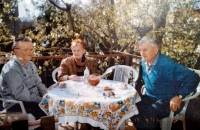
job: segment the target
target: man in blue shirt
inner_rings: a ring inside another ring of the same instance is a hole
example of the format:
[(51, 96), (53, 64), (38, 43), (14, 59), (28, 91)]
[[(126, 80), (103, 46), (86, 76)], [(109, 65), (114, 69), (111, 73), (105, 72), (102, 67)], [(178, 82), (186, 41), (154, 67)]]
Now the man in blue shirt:
[[(42, 111), (38, 105), (39, 103), (42, 99), (43, 94), (47, 93), (47, 89), (45, 86), (42, 82), (37, 72), (37, 69), (35, 65), (31, 60), (33, 56), (34, 52), (34, 48), (32, 43), (30, 39), (28, 38), (23, 38), (23, 37), (15, 40), (13, 44), (12, 49), (15, 55), (14, 58), (7, 62), (2, 69), (0, 77), (0, 87), (1, 95), (3, 99), (10, 99), (22, 101), (24, 106), (27, 113), (31, 113), (36, 119), (40, 119), (40, 117), (45, 116), (47, 115)], [(18, 112), (16, 111), (21, 111), (19, 104), (4, 102), (3, 101), (3, 105), (6, 110), (11, 111)]]
[(138, 130), (142, 129), (142, 130), (146, 129), (148, 130), (152, 129), (153, 130), (160, 129), (159, 120), (163, 118), (168, 117), (171, 111), (175, 112), (175, 114), (181, 111), (184, 104), (181, 100), (190, 93), (195, 91), (198, 85), (199, 81), (199, 76), (195, 73), (189, 69), (179, 64), (168, 57), (160, 53), (160, 49), (158, 45), (153, 38), (148, 37), (144, 37), (139, 41), (138, 46), (142, 58), (141, 62), (142, 68), (142, 78), (144, 82), (145, 90), (145, 94), (141, 96), (142, 101), (137, 104), (138, 110), (139, 110), (139, 114), (135, 116), (131, 117), (131, 119), (137, 129)]

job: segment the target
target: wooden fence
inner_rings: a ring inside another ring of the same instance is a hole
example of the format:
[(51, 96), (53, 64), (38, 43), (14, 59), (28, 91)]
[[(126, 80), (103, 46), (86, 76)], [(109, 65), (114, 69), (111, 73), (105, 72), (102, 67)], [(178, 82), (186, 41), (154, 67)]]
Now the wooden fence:
[[(98, 63), (98, 67), (100, 70), (101, 74), (108, 68), (111, 66), (118, 64), (126, 65), (131, 66), (134, 68), (138, 68), (138, 67), (140, 63), (140, 56), (132, 55), (133, 54), (122, 53), (118, 52), (118, 53), (109, 54), (99, 55), (86, 55), (89, 57), (93, 57), (95, 61), (96, 59)], [(59, 66), (62, 59), (70, 56), (68, 55), (64, 55), (60, 56), (37, 56), (33, 57), (32, 61), (35, 63), (38, 69), (38, 72), (43, 82), (47, 87), (53, 84), (53, 82), (51, 74), (53, 70)], [(8, 57), (0, 57), (0, 70), (6, 62), (11, 58)]]

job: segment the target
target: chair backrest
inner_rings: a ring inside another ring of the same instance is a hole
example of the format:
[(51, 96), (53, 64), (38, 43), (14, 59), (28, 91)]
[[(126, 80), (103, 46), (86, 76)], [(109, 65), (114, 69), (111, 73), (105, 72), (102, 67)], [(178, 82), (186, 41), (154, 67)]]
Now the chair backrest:
[(113, 66), (107, 69), (101, 76), (101, 78), (106, 78), (108, 74), (113, 72), (114, 69), (114, 73), (113, 80), (118, 81), (124, 82), (134, 86), (136, 81), (137, 81), (139, 74), (138, 70), (135, 69), (129, 66), (125, 65), (117, 65)]
[(57, 68), (53, 70), (52, 74), (52, 78), (54, 82), (57, 82), (56, 75), (58, 71), (59, 67), (57, 67)]

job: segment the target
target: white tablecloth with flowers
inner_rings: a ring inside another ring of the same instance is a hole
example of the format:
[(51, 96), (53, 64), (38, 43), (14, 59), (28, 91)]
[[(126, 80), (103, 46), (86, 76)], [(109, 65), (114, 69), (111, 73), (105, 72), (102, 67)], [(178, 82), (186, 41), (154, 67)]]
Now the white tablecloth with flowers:
[[(95, 127), (99, 127), (104, 130), (108, 129), (111, 130), (118, 129), (122, 123), (124, 121), (134, 115), (138, 114), (138, 110), (135, 104), (141, 100), (138, 93), (133, 86), (125, 84), (121, 82), (111, 80), (107, 80), (101, 79), (100, 83), (94, 88), (82, 82), (77, 82), (69, 80), (64, 82), (66, 83), (66, 88), (61, 88), (55, 85), (55, 84), (51, 86), (46, 94), (44, 95), (42, 100), (39, 105), (48, 115), (54, 115), (59, 117), (59, 122), (63, 123), (68, 122), (73, 122), (88, 123)], [(113, 89), (110, 91), (104, 91), (105, 85)]]

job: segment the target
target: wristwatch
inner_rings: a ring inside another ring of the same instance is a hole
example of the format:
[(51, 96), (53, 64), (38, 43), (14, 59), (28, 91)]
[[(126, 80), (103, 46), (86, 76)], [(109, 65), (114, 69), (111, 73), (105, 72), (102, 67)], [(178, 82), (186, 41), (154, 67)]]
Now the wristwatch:
[(181, 95), (176, 95), (181, 99), (183, 99), (183, 96)]

